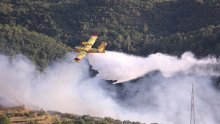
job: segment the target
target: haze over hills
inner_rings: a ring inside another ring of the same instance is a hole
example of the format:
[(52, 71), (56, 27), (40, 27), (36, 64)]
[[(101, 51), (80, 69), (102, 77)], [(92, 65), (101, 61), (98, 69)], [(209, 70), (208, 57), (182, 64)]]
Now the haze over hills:
[[(1, 0), (0, 5), (0, 79), (0, 94), (9, 95), (9, 99), (13, 101), (14, 97), (29, 105), (35, 103), (45, 109), (53, 109), (76, 114), (88, 114), (100, 116), (109, 116), (125, 120), (130, 119), (143, 122), (157, 122), (173, 124), (177, 123), (184, 124), (189, 121), (183, 117), (188, 116), (189, 91), (191, 90), (191, 83), (195, 83), (195, 88), (198, 93), (197, 100), (199, 108), (205, 108), (205, 110), (196, 110), (199, 114), (197, 118), (202, 123), (218, 124), (219, 120), (219, 91), (219, 62), (218, 58), (220, 54), (220, 0), (52, 0)], [(102, 58), (95, 55), (88, 56), (88, 60), (78, 64), (72, 63), (74, 55), (67, 52), (82, 41), (86, 40), (94, 33), (100, 34), (95, 47), (102, 41), (107, 41), (107, 52)], [(127, 81), (125, 84), (112, 85), (102, 79), (110, 80)], [(99, 76), (90, 76), (91, 72), (91, 66), (99, 72)], [(122, 70), (125, 72), (126, 76), (120, 75)], [(189, 50), (193, 53), (184, 53)], [(65, 104), (65, 106), (57, 106), (61, 104)], [(95, 61), (99, 59), (102, 63)], [(131, 55), (130, 54), (138, 55), (139, 57)], [(15, 91), (15, 96), (11, 96)], [(95, 104), (90, 104), (92, 100)], [(66, 88), (64, 92), (62, 88)], [(101, 112), (105, 109), (105, 113)]]

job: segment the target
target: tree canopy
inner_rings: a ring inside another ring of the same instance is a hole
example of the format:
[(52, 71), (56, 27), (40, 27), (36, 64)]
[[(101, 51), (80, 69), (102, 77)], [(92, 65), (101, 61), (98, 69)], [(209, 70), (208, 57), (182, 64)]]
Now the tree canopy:
[[(56, 0), (52, 1), (48, 0), (19, 0), (15, 1), (9, 0), (4, 0), (0, 2), (0, 18), (1, 30), (0, 34), (4, 36), (0, 41), (2, 47), (0, 50), (7, 54), (12, 55), (19, 53), (27, 55), (39, 65), (44, 67), (52, 60), (63, 55), (67, 50), (65, 45), (73, 47), (80, 43), (83, 40), (87, 40), (91, 34), (98, 33), (100, 37), (97, 42), (106, 41), (108, 42), (107, 50), (122, 51), (128, 53), (145, 56), (152, 53), (159, 52), (180, 56), (184, 51), (191, 51), (199, 57), (210, 55), (219, 56), (220, 52), (220, 27), (220, 2), (217, 0), (147, 0)], [(17, 32), (13, 33), (5, 34), (5, 32)], [(28, 44), (34, 47), (27, 47)], [(2, 46), (4, 45), (9, 45), (6, 47)], [(5, 43), (10, 43), (10, 45)], [(22, 45), (17, 45), (18, 43)]]

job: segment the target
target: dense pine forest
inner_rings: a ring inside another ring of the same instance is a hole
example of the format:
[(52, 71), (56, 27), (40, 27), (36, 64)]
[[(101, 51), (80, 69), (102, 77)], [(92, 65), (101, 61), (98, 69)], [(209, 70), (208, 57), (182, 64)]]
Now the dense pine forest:
[(128, 53), (144, 56), (153, 53), (160, 52), (178, 56), (187, 51), (192, 51), (198, 57), (203, 57), (209, 55), (220, 56), (220, 1), (216, 0), (52, 0), (2, 0), (0, 4), (0, 52), (12, 56), (20, 53), (26, 55), (41, 68), (46, 67), (53, 60), (61, 57), (68, 51), (80, 42), (88, 39), (91, 34), (96, 33), (100, 36), (97, 44), (103, 41), (108, 41), (108, 50), (122, 51)]

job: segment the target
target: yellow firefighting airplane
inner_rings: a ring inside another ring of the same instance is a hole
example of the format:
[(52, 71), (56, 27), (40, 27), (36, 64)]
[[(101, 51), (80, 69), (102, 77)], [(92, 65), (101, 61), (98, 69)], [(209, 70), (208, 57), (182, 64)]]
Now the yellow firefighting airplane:
[(92, 48), (93, 45), (98, 37), (97, 35), (92, 35), (88, 42), (82, 42), (82, 45), (84, 46), (76, 46), (74, 50), (75, 52), (79, 53), (75, 59), (74, 58), (75, 62), (78, 62), (85, 57), (87, 53), (105, 53), (105, 48), (107, 44), (106, 42), (102, 42), (98, 47), (96, 50), (96, 48)]

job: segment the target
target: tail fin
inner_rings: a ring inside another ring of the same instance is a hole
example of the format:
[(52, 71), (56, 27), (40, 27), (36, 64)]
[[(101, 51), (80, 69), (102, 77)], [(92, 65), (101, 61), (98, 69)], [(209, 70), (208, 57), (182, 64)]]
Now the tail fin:
[(106, 42), (102, 42), (98, 47), (98, 51), (101, 53), (104, 53), (105, 52), (105, 48), (107, 44)]

